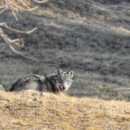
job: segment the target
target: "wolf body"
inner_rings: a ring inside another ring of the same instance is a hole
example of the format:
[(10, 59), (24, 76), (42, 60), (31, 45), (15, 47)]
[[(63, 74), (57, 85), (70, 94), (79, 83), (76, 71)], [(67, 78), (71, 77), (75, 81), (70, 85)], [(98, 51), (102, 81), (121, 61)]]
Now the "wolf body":
[(31, 90), (37, 90), (43, 92), (53, 92), (55, 93), (64, 91), (68, 90), (71, 86), (73, 81), (73, 78), (74, 76), (72, 71), (68, 72), (64, 72), (61, 70), (56, 71), (58, 72), (48, 75), (45, 76), (33, 74), (25, 76), (25, 77), (19, 79), (15, 82), (13, 84), (10, 89), (10, 91), (14, 91)]

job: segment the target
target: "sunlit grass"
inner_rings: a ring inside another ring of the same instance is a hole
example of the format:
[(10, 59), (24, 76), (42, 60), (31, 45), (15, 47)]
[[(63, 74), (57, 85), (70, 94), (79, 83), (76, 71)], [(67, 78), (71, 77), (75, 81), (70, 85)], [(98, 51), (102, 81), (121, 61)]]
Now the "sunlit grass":
[(121, 130), (129, 130), (128, 125), (129, 127), (130, 117), (130, 103), (117, 101), (106, 101), (97, 99), (83, 98), (78, 98), (66, 96), (62, 94), (57, 95), (49, 94), (43, 94), (43, 96), (40, 96), (38, 92), (32, 92), (12, 93), (0, 92), (0, 116), (1, 114), (0, 123), (0, 129), (6, 129), (10, 128), (11, 129), (15, 128), (20, 129), (25, 129), (36, 128), (42, 130), (44, 127), (48, 130), (103, 130), (107, 130), (108, 128), (112, 128), (113, 130), (117, 130), (117, 128), (121, 128)]

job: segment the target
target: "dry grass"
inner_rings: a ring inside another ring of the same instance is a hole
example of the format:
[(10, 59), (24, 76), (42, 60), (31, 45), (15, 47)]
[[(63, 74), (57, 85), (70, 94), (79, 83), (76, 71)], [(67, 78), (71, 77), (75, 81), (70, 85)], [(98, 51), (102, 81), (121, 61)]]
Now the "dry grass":
[(35, 9), (36, 7), (35, 3), (36, 4), (42, 4), (48, 1), (49, 0), (41, 0), (43, 1), (39, 0), (0, 0), (0, 9), (7, 10), (13, 11), (12, 12), (13, 14), (17, 13), (21, 11), (31, 11)]
[(30, 10), (28, 9), (32, 8), (32, 4), (31, 0), (0, 0), (0, 5), (13, 11), (16, 12), (26, 10)]
[(32, 92), (16, 93), (18, 94), (12, 93), (0, 92), (0, 116), (1, 114), (0, 123), (0, 129), (3, 130), (58, 130), (120, 130), (129, 130), (130, 128), (130, 103), (125, 102), (113, 101), (106, 101), (95, 99), (83, 98), (79, 99), (79, 98), (70, 97), (63, 95), (59, 95), (45, 94), (41, 96), (36, 92)]

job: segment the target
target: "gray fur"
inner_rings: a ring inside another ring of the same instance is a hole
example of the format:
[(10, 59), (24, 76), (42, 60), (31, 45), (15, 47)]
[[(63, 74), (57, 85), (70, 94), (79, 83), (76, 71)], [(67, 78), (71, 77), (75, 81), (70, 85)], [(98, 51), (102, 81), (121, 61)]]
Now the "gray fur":
[(71, 86), (73, 81), (73, 73), (72, 71), (68, 72), (64, 72), (61, 70), (57, 70), (57, 72), (56, 73), (45, 76), (32, 74), (33, 75), (28, 75), (24, 77), (19, 79), (14, 83), (13, 84), (10, 89), (10, 91), (14, 91), (31, 90), (37, 90), (43, 92), (53, 92), (55, 93), (64, 91), (68, 90)]

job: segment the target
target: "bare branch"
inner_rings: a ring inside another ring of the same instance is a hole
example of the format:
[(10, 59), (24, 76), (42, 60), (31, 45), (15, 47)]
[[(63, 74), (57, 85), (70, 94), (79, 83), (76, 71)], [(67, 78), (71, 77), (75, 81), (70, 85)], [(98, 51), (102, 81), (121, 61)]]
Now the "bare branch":
[(20, 39), (13, 39), (13, 40), (10, 38), (9, 37), (7, 34), (6, 35), (1, 27), (0, 30), (0, 36), (8, 46), (12, 52), (24, 58), (34, 61), (39, 61), (35, 58), (27, 56), (23, 53), (20, 51), (16, 50), (14, 46), (21, 47), (22, 43)]
[(4, 13), (7, 9), (6, 10), (5, 6), (1, 6), (0, 9), (0, 14)]
[(31, 12), (37, 10), (39, 8), (36, 6), (27, 10), (25, 11)]
[(9, 45), (9, 47), (12, 51), (14, 53), (26, 59), (33, 60), (31, 61), (36, 61), (37, 62), (39, 60), (33, 57), (26, 56), (25, 54), (21, 52), (16, 50), (13, 46)]
[(32, 29), (27, 31), (23, 31), (10, 27), (5, 23), (0, 23), (0, 27), (2, 27), (16, 33), (25, 34), (29, 35), (30, 34), (37, 30), (37, 27), (36, 27)]
[(0, 0), (1, 3), (0, 4), (1, 8), (0, 6), (0, 14), (1, 14), (6, 11), (10, 11), (17, 21), (18, 19), (17, 14), (20, 12), (29, 11), (27, 12), (32, 12), (36, 10), (37, 8), (38, 10), (38, 6), (35, 4), (43, 4), (49, 1), (47, 0)]
[[(15, 48), (12, 46), (15, 45), (16, 46), (17, 44), (20, 48), (21, 43), (19, 42), (21, 42), (20, 39), (13, 39), (15, 40), (10, 39), (8, 35), (7, 36), (1, 28), (0, 29), (0, 35), (1, 37), (9, 47), (11, 50), (15, 51)], [(22, 54), (20, 51), (19, 54)], [(17, 53), (19, 52), (17, 51), (16, 51)]]
[(31, 0), (34, 2), (38, 4), (42, 4), (48, 2), (48, 0)]
[(3, 14), (6, 10), (7, 9), (2, 9), (0, 12), (0, 14)]
[(4, 0), (4, 5), (5, 3), (6, 8), (12, 11), (17, 12), (25, 10), (29, 10), (27, 9), (31, 8), (31, 1), (29, 0)]

